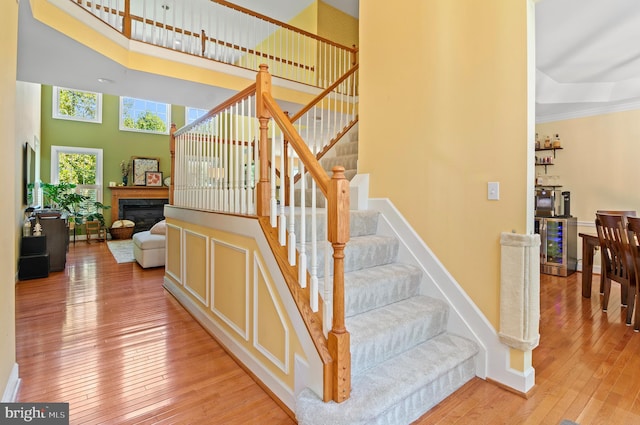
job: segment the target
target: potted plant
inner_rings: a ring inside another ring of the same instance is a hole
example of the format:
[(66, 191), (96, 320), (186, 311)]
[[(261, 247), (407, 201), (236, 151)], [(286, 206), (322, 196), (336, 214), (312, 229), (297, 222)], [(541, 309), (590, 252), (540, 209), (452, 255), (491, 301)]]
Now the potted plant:
[(62, 208), (63, 201), (63, 197), (68, 194), (70, 190), (75, 188), (77, 186), (72, 183), (64, 183), (54, 184), (41, 182), (40, 186), (43, 192), (43, 204), (45, 208), (49, 208), (56, 209)]
[(96, 220), (100, 222), (101, 226), (105, 226), (105, 221), (104, 217), (102, 213), (103, 210), (111, 208), (111, 206), (106, 206), (100, 202), (94, 200), (91, 205), (95, 208), (95, 212), (92, 212), (83, 217), (87, 221), (92, 221)]
[[(111, 207), (106, 206), (100, 202), (91, 200), (89, 196), (84, 195), (71, 191), (77, 186), (72, 183), (61, 183), (57, 184), (41, 183), (46, 205), (52, 208), (60, 209), (68, 214), (68, 220), (70, 224), (70, 228), (73, 229), (77, 223), (79, 225), (86, 221), (98, 220), (102, 226), (106, 225), (102, 211)], [(87, 210), (92, 211), (88, 213), (82, 212)]]

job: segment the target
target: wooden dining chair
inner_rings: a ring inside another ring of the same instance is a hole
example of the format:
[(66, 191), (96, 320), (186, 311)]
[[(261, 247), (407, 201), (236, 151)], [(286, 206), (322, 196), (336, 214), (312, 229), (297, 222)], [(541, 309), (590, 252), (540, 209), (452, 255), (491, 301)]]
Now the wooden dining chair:
[(607, 312), (612, 280), (621, 284), (621, 302), (623, 306), (627, 306), (627, 315), (626, 322), (629, 326), (632, 320), (636, 289), (636, 281), (627, 234), (622, 215), (604, 214), (596, 214), (596, 227), (601, 247), (603, 262), (601, 266), (604, 279), (604, 285), (602, 309)]
[[(627, 217), (627, 237), (631, 254), (636, 281), (636, 293), (635, 291), (636, 301), (640, 299), (640, 287), (638, 281), (640, 278), (640, 218), (636, 217)], [(634, 319), (634, 331), (636, 332), (640, 331), (640, 311), (638, 301), (636, 303), (636, 309)]]
[[(636, 210), (597, 210), (595, 214), (600, 214), (621, 215), (623, 218), (623, 225), (626, 229), (626, 221), (627, 217), (636, 217), (637, 215)], [(600, 286), (599, 293), (602, 294), (604, 293), (604, 275), (605, 274), (601, 273), (600, 278)], [(601, 263), (604, 263), (603, 259), (601, 259)]]

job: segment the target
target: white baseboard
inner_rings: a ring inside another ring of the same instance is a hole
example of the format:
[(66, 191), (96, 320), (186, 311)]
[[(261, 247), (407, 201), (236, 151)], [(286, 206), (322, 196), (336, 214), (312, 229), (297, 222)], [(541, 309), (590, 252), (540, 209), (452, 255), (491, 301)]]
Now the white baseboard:
[(19, 365), (15, 362), (5, 387), (2, 398), (1, 402), (15, 402), (20, 384), (19, 371)]

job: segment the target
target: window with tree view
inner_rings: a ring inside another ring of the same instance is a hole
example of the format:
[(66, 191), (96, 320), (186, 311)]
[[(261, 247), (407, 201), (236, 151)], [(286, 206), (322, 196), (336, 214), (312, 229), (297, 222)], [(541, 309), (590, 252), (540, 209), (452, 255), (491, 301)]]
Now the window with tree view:
[(83, 202), (78, 205), (73, 206), (75, 210), (73, 213), (77, 213), (81, 216), (96, 212), (95, 202), (102, 202), (102, 149), (59, 146), (52, 146), (52, 167), (51, 171), (52, 175), (51, 181), (55, 184), (65, 183), (76, 187), (71, 190), (84, 197)]
[(156, 102), (140, 99), (128, 97), (120, 97), (120, 130), (147, 132), (154, 133), (165, 134), (169, 134), (170, 110), (170, 105), (165, 103)]
[(98, 123), (102, 123), (102, 95), (98, 93), (70, 89), (60, 87), (54, 87), (53, 92), (53, 118), (58, 119), (72, 120)]

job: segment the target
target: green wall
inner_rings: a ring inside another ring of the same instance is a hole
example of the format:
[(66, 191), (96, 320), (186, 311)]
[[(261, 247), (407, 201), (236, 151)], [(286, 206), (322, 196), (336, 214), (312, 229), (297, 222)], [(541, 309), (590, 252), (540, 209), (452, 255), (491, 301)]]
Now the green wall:
[[(120, 164), (121, 160), (130, 160), (132, 156), (159, 158), (160, 170), (165, 178), (170, 175), (170, 165), (169, 136), (125, 131), (119, 131), (119, 97), (103, 94), (102, 117), (101, 124), (56, 119), (52, 119), (52, 86), (42, 85), (42, 104), (41, 155), (41, 179), (45, 182), (50, 182), (51, 145), (71, 146), (103, 149), (103, 203), (109, 206), (111, 202), (111, 195), (110, 190), (107, 186), (110, 181), (121, 182)], [(173, 105), (171, 109), (171, 120), (179, 128), (185, 124), (185, 107)], [(107, 225), (111, 224), (111, 210), (107, 209), (104, 213)]]

